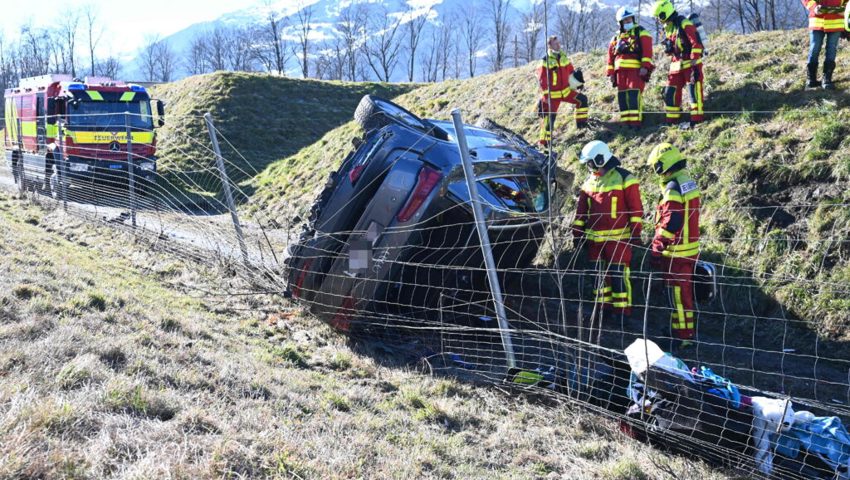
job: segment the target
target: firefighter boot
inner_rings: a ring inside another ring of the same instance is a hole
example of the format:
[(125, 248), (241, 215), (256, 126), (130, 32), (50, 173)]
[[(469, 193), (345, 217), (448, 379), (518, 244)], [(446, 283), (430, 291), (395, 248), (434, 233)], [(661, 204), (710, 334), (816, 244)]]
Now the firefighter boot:
[(808, 64), (807, 63), (808, 73), (808, 79), (806, 87), (810, 89), (817, 88), (821, 86), (821, 82), (817, 79), (818, 75), (818, 62), (813, 62)]
[(833, 81), (833, 75), (836, 65), (836, 61), (828, 61), (824, 63), (824, 69), (823, 88), (826, 90), (834, 90), (835, 88)]

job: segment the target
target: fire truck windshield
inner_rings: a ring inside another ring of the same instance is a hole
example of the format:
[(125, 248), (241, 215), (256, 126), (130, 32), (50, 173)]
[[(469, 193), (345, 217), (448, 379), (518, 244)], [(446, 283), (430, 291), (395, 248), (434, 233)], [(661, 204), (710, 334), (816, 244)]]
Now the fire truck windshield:
[(128, 119), (131, 127), (137, 129), (153, 130), (153, 124), (149, 101), (121, 102), (99, 101), (83, 101), (71, 102), (68, 118), (68, 126), (74, 128), (87, 128), (112, 130), (126, 125), (125, 112), (129, 113)]

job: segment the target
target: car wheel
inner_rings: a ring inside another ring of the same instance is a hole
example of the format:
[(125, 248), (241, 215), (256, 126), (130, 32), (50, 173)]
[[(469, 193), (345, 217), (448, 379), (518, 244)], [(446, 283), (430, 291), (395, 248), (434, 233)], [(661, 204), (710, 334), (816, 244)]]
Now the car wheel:
[(358, 123), (367, 132), (380, 129), (390, 124), (395, 123), (403, 125), (424, 132), (429, 132), (434, 127), (411, 112), (396, 104), (388, 100), (375, 96), (369, 95), (365, 95), (361, 100), (354, 114), (354, 118)]

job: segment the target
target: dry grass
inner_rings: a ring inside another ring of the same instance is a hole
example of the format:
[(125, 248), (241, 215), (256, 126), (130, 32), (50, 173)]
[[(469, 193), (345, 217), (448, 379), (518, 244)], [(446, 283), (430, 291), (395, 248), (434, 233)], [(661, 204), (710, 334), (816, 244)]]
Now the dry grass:
[(0, 193), (0, 478), (603, 478), (723, 478), (703, 465), (663, 454), (624, 438), (612, 422), (563, 408), (546, 407), (489, 390), (383, 365), (379, 359), (359, 355), (322, 325), (295, 312), (278, 312), (273, 298), (225, 298), (199, 292), (216, 291), (220, 274), (152, 252), (129, 237), (102, 230), (57, 213), (49, 213)]

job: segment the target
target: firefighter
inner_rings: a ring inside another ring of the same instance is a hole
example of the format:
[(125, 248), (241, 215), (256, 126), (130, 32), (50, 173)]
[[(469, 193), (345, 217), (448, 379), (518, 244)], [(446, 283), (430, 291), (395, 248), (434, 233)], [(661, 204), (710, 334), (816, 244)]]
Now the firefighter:
[[(681, 123), (686, 127), (692, 124), (702, 122), (704, 118), (703, 59), (703, 45), (696, 27), (692, 22), (678, 13), (670, 0), (658, 0), (654, 8), (654, 16), (664, 24), (664, 52), (672, 57), (667, 86), (664, 90), (664, 99), (667, 123), (672, 124)], [(682, 104), (683, 90), (686, 86), (689, 88), (691, 103), (690, 123), (686, 122), (683, 115)]]
[(537, 73), (542, 96), (538, 103), (538, 113), (542, 120), (541, 132), (538, 144), (547, 148), (551, 142), (556, 116), (561, 103), (566, 102), (575, 105), (575, 121), (578, 128), (586, 127), (589, 115), (588, 98), (578, 91), (583, 87), (583, 79), (579, 71), (575, 69), (563, 51), (557, 36), (550, 36), (547, 43), (549, 53), (543, 59)]
[[(809, 16), (810, 44), (807, 68), (807, 88), (815, 88), (822, 87), (829, 90), (834, 89), (833, 74), (836, 66), (835, 62), (839, 41), (845, 29), (844, 10), (848, 0), (801, 0), (802, 5), (807, 9)], [(825, 40), (826, 44), (825, 60), (823, 66), (823, 83), (818, 78), (818, 66), (820, 53)]]
[(636, 15), (627, 8), (623, 7), (618, 10), (616, 17), (619, 27), (619, 31), (612, 39), (608, 47), (607, 64), (607, 74), (613, 87), (618, 89), (618, 101), (620, 112), (620, 122), (631, 127), (640, 127), (643, 119), (643, 92), (654, 68), (652, 61), (653, 44), (651, 34), (635, 23)]
[(631, 315), (632, 294), (630, 271), (633, 245), (639, 244), (642, 227), (643, 210), (638, 179), (621, 167), (621, 161), (613, 155), (608, 145), (600, 141), (594, 141), (587, 144), (582, 151), (578, 161), (590, 169), (590, 175), (581, 188), (577, 205), (576, 218), (572, 226), (573, 235), (577, 238), (585, 238), (589, 244), (588, 251), (589, 259), (597, 265), (597, 271), (605, 272), (603, 281), (597, 282), (594, 294), (604, 309), (626, 316)]
[(697, 185), (687, 172), (687, 162), (678, 149), (669, 143), (662, 143), (654, 148), (648, 158), (648, 164), (661, 178), (662, 198), (657, 207), (655, 219), (655, 232), (650, 251), (653, 268), (663, 272), (671, 308), (671, 325), (674, 338), (678, 340), (680, 347), (688, 347), (694, 343), (696, 325), (693, 277), (699, 255), (700, 239), (699, 221), (700, 209), (700, 191)]

